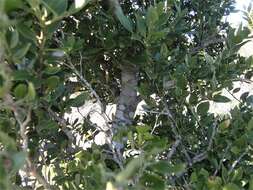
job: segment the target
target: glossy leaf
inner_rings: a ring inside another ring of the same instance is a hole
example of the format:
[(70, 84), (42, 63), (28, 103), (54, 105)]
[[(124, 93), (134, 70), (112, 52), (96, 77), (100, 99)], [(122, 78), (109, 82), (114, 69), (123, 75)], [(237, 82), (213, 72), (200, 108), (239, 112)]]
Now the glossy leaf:
[(221, 95), (215, 95), (213, 98), (213, 100), (214, 102), (225, 103), (232, 101), (231, 100), (225, 96)]
[(14, 93), (15, 97), (21, 99), (19, 98), (24, 98), (26, 95), (28, 91), (27, 86), (26, 84), (20, 84), (16, 86), (14, 90)]

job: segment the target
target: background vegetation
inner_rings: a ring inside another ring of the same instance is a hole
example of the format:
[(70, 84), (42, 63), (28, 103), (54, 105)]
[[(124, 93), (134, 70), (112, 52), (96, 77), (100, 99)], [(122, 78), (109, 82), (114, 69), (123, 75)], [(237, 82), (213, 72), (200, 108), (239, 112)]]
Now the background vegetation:
[[(180, 189), (213, 190), (253, 190), (253, 179), (252, 150), (253, 140), (252, 95), (248, 92), (241, 94), (238, 105), (225, 115), (217, 115), (209, 111), (211, 102), (226, 103), (232, 101), (221, 93), (225, 88), (231, 95), (241, 90), (233, 87), (233, 82), (251, 83), (253, 58), (240, 57), (237, 50), (250, 39), (253, 20), (251, 6), (244, 13), (249, 25), (235, 30), (223, 18), (234, 11), (234, 0), (124, 0), (120, 1), (108, 0), (0, 0), (0, 189), (50, 189), (119, 190), (123, 189), (150, 190)], [(93, 123), (89, 113), (73, 121), (65, 116), (74, 109), (80, 110), (87, 101), (94, 101), (100, 108), (97, 112), (105, 121), (103, 127)], [(101, 146), (92, 143), (97, 134), (103, 134), (105, 143)], [(116, 104), (116, 111), (111, 118), (105, 110), (111, 104)], [(135, 113), (139, 101), (144, 101), (144, 113)], [(89, 142), (92, 146), (84, 148), (78, 145), (77, 136), (85, 143)]]

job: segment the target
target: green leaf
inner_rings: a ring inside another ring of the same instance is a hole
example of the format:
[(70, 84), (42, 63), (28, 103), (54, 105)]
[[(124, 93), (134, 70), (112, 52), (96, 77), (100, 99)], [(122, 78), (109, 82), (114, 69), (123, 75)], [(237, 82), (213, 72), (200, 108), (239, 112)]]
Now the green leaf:
[(16, 142), (7, 134), (1, 131), (0, 132), (0, 141), (6, 148), (6, 149), (10, 151), (11, 150), (16, 150)]
[(190, 93), (189, 102), (191, 105), (194, 105), (198, 103), (198, 98), (197, 94), (193, 93), (191, 95)]
[(243, 92), (245, 93), (241, 94), (240, 99), (244, 101), (246, 101), (247, 98), (249, 94), (249, 92)]
[(155, 138), (150, 139), (144, 147), (144, 151), (145, 150), (147, 154), (151, 155), (153, 154), (157, 154), (163, 151), (164, 151), (165, 147), (166, 149), (168, 144), (167, 142), (167, 139), (163, 138), (159, 139), (161, 138), (157, 138), (153, 137)]
[(223, 181), (225, 181), (226, 182), (228, 178), (228, 171), (226, 167), (222, 164), (222, 177)]
[(28, 87), (28, 93), (26, 97), (29, 101), (31, 101), (35, 99), (36, 95), (36, 93), (33, 83), (29, 82)]
[(209, 54), (205, 53), (204, 55), (207, 63), (211, 65), (213, 65), (215, 61), (213, 58), (213, 56), (212, 58)]
[(160, 53), (162, 56), (166, 58), (167, 57), (169, 52), (168, 49), (167, 45), (164, 43), (162, 43)]
[(37, 44), (36, 34), (30, 25), (26, 23), (18, 23), (16, 26), (18, 31), (19, 31), (21, 35), (27, 39), (31, 40), (34, 44)]
[(186, 164), (182, 163), (178, 163), (180, 164), (170, 165), (168, 172), (169, 170), (169, 174), (170, 173), (174, 175), (179, 175), (184, 172), (186, 168)]
[(42, 1), (45, 6), (56, 16), (58, 15), (62, 15), (67, 10), (68, 2), (67, 0), (44, 0)]
[(14, 94), (16, 98), (20, 99), (25, 97), (28, 91), (27, 85), (23, 84), (20, 84), (16, 86), (14, 90)]
[(182, 89), (185, 89), (187, 85), (187, 81), (188, 82), (185, 76), (183, 75), (178, 75), (176, 78), (176, 86)]
[(240, 91), (242, 89), (240, 88), (235, 88), (233, 91), (233, 93), (236, 93)]
[(44, 71), (46, 74), (51, 75), (57, 74), (61, 69), (60, 67), (53, 67), (49, 66), (51, 67), (47, 67)]
[(3, 2), (5, 2), (4, 6), (4, 10), (8, 13), (8, 12), (13, 11), (17, 9), (22, 8), (23, 4), (23, 0), (6, 0)]
[(228, 119), (227, 119), (223, 121), (219, 124), (219, 128), (225, 130), (223, 129), (227, 129), (230, 125), (231, 121)]
[(138, 156), (140, 157), (135, 158), (128, 163), (125, 169), (120, 172), (116, 177), (116, 180), (119, 182), (125, 182), (123, 181), (127, 180), (132, 176), (136, 174), (135, 172), (136, 172), (143, 166), (144, 162), (144, 157), (142, 156)]
[(209, 177), (207, 181), (207, 184), (208, 190), (216, 190), (221, 188), (222, 183), (222, 179), (219, 177), (215, 177), (211, 176), (213, 177)]
[(32, 78), (31, 73), (30, 73), (26, 70), (18, 70), (13, 72), (13, 77), (15, 81), (21, 81), (30, 80)]
[(11, 34), (10, 44), (10, 48), (12, 48), (16, 47), (19, 41), (19, 34), (17, 30), (14, 30)]
[(150, 168), (151, 169), (156, 172), (164, 175), (165, 174), (175, 175), (179, 175), (185, 171), (186, 167), (187, 166), (183, 163), (173, 164), (166, 161), (160, 161), (156, 163), (151, 165)]
[(47, 131), (51, 131), (51, 133), (53, 128), (54, 130), (58, 128), (58, 124), (56, 122), (49, 119), (50, 120), (43, 119), (45, 120), (41, 120), (38, 125), (38, 131), (42, 133), (45, 133)]
[(88, 98), (87, 94), (85, 93), (83, 93), (79, 95), (75, 98), (71, 99), (66, 103), (70, 106), (73, 107), (79, 107), (85, 104), (85, 102)]
[(231, 100), (225, 96), (218, 94), (219, 95), (215, 95), (213, 98), (214, 103), (215, 102), (224, 103), (230, 102)]
[(146, 37), (146, 31), (147, 33), (146, 29), (146, 26), (144, 18), (143, 19), (140, 15), (136, 14), (137, 29), (137, 31), (141, 36)]
[(161, 174), (165, 175), (166, 174), (171, 174), (170, 171), (171, 167), (171, 163), (170, 163), (167, 161), (160, 161), (156, 163), (151, 165), (150, 168), (154, 171)]
[(148, 173), (144, 173), (144, 175), (140, 178), (140, 182), (145, 188), (145, 189), (149, 190), (153, 189), (158, 190), (164, 190), (165, 188), (165, 182), (160, 176), (153, 174)]
[(208, 112), (210, 105), (211, 104), (207, 101), (200, 103), (197, 107), (197, 113), (201, 115), (206, 114)]
[(247, 128), (249, 130), (253, 129), (253, 119), (252, 117), (248, 123)]
[(115, 14), (119, 20), (120, 22), (124, 27), (126, 29), (130, 32), (133, 32), (133, 28), (131, 20), (126, 16), (124, 14), (120, 6), (117, 6), (115, 9)]
[[(238, 182), (242, 180), (243, 178), (243, 174), (244, 172), (242, 168), (237, 168), (239, 169), (235, 169), (232, 173), (232, 177), (231, 181), (234, 182)], [(240, 150), (239, 150), (240, 152), (242, 151)], [(239, 152), (238, 153), (239, 155)]]
[(155, 23), (158, 19), (158, 15), (156, 9), (156, 8), (151, 6), (150, 8), (149, 6), (146, 17), (147, 23), (149, 30), (151, 30), (156, 26), (154, 25)]
[(15, 52), (14, 57), (17, 59), (21, 59), (26, 55), (30, 48), (31, 44), (29, 43), (20, 48)]
[(52, 76), (46, 79), (46, 83), (47, 87), (51, 90), (55, 89), (58, 85), (60, 81), (60, 78), (57, 76)]
[(150, 131), (150, 126), (144, 125), (146, 126), (137, 126), (136, 129), (139, 134), (142, 134)]
[(249, 181), (249, 189), (247, 190), (253, 190), (253, 177), (251, 177), (251, 179)]
[(226, 185), (221, 189), (224, 190), (240, 190), (240, 189), (236, 184), (230, 183)]

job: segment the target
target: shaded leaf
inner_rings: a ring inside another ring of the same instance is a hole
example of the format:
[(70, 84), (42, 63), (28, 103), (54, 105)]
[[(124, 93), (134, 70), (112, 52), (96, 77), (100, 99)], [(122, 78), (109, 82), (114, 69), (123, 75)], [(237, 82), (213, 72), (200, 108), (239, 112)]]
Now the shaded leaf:
[(204, 114), (206, 114), (208, 112), (210, 105), (211, 104), (207, 101), (200, 103), (197, 107), (197, 113), (201, 115)]
[(60, 78), (57, 76), (52, 76), (48, 78), (47, 77), (46, 83), (47, 87), (52, 90), (53, 89), (55, 89), (58, 85), (60, 81)]
[(16, 86), (14, 90), (14, 93), (15, 97), (20, 99), (25, 97), (28, 91), (27, 85), (23, 84), (20, 84)]
[(79, 107), (85, 104), (85, 102), (88, 98), (87, 94), (85, 93), (83, 93), (79, 95), (75, 98), (69, 100), (67, 104), (72, 107)]
[(7, 13), (14, 10), (21, 8), (23, 5), (23, 1), (21, 0), (6, 0), (4, 1), (5, 3), (4, 8)]
[(117, 6), (115, 9), (115, 14), (119, 20), (120, 22), (124, 27), (126, 29), (130, 32), (134, 31), (133, 30), (133, 28), (131, 20), (126, 16), (124, 14), (120, 6)]
[(230, 102), (231, 100), (225, 96), (218, 94), (219, 95), (215, 95), (213, 98), (214, 103), (215, 102), (224, 103)]
[(16, 47), (19, 41), (19, 34), (17, 30), (14, 30), (11, 34), (10, 44), (10, 48), (12, 48)]
[(244, 92), (246, 93), (243, 93), (240, 97), (241, 100), (246, 101), (247, 98), (249, 94), (249, 92)]
[(235, 93), (239, 92), (241, 88), (235, 88), (233, 91), (233, 93)]
[(18, 59), (22, 59), (26, 54), (29, 50), (31, 45), (29, 42), (28, 44), (27, 44), (20, 48), (15, 52), (14, 57)]
[(230, 183), (226, 185), (221, 189), (224, 190), (240, 190), (240, 189), (236, 184)]
[(139, 156), (139, 157), (133, 159), (127, 164), (126, 168), (122, 171), (116, 176), (116, 180), (119, 182), (125, 182), (123, 181), (127, 180), (134, 175), (135, 175), (135, 171), (136, 172), (143, 166), (144, 162), (144, 158), (143, 156)]
[(30, 101), (35, 99), (36, 95), (36, 93), (33, 83), (29, 82), (28, 86), (28, 90), (27, 99), (30, 100)]
[(159, 190), (164, 190), (165, 188), (165, 181), (159, 176), (154, 174), (146, 173), (141, 177), (140, 181), (143, 185), (146, 188), (144, 189), (150, 190), (154, 189)]

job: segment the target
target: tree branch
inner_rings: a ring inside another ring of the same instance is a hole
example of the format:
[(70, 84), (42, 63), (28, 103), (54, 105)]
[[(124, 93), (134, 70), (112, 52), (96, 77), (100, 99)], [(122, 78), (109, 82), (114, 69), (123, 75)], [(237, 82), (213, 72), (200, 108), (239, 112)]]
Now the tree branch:
[[(177, 131), (176, 126), (176, 122), (173, 117), (169, 109), (167, 104), (165, 104), (167, 103), (163, 101), (165, 112), (166, 110), (168, 120), (172, 121), (171, 122), (171, 127), (172, 131), (175, 136), (176, 140), (180, 140), (178, 141), (182, 142), (182, 138), (180, 134)], [(182, 148), (182, 150), (186, 157), (186, 159), (189, 165), (192, 165), (192, 161), (184, 145), (181, 142)]]
[[(24, 121), (22, 121), (22, 117), (20, 114), (19, 110), (21, 110), (16, 104), (13, 100), (13, 99), (10, 95), (6, 95), (4, 98), (4, 103), (12, 110), (17, 121), (20, 127), (20, 135), (22, 139), (22, 149), (24, 152), (28, 152), (28, 145), (29, 139), (27, 135), (27, 127), (31, 120), (31, 108), (28, 109), (28, 112)], [(26, 159), (27, 167), (27, 168), (32, 175), (39, 181), (39, 183), (43, 185), (44, 189), (49, 190), (51, 190), (51, 186), (50, 185), (44, 177), (39, 173), (29, 157), (29, 154)]]
[(59, 117), (53, 110), (52, 112), (52, 109), (48, 107), (46, 108), (45, 106), (45, 108), (48, 112), (51, 117), (60, 124), (62, 130), (68, 138), (70, 142), (71, 145), (73, 143), (75, 138), (71, 131), (72, 130), (69, 130), (67, 126), (68, 126), (67, 121), (63, 118)]
[[(91, 85), (83, 76), (76, 68), (73, 64), (70, 58), (67, 55), (67, 58), (69, 65), (67, 64), (63, 64), (66, 66), (72, 70), (73, 70), (74, 74), (79, 78), (81, 82), (84, 86), (84, 87), (88, 88), (89, 92), (90, 90), (91, 96), (92, 98), (93, 96), (101, 107), (101, 112), (104, 112), (105, 109), (99, 96), (95, 90), (93, 89)], [(82, 57), (81, 58), (82, 60)]]
[(246, 154), (247, 156), (247, 149), (246, 151), (242, 153), (238, 159), (234, 161), (230, 168), (228, 172), (228, 174), (231, 174), (233, 170), (234, 170), (236, 166), (242, 159)]
[(192, 55), (195, 54), (201, 50), (204, 49), (209, 46), (213, 44), (222, 43), (226, 40), (223, 38), (214, 37), (210, 37), (201, 42), (201, 44), (199, 46), (195, 47), (192, 49), (191, 49), (189, 53)]
[(168, 153), (167, 156), (167, 160), (171, 160), (172, 157), (176, 151), (176, 150), (178, 146), (181, 142), (180, 138), (179, 140), (178, 138), (173, 145), (171, 149)]

